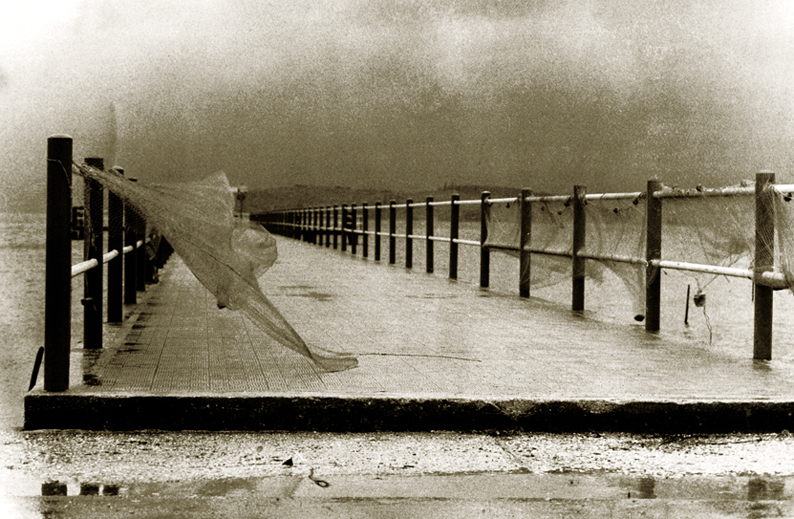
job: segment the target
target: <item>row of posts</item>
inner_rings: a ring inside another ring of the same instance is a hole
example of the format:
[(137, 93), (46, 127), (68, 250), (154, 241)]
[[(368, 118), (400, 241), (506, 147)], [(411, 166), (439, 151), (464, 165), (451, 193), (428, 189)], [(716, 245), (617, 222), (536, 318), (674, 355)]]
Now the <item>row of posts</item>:
[[(357, 208), (356, 204), (272, 212), (259, 217), (271, 232), (336, 249), (340, 241), (342, 250), (346, 251), (349, 244), (352, 254), (357, 253), (358, 234), (362, 235), (363, 258), (369, 255), (369, 207), (366, 203), (361, 205), (362, 227), (360, 231), (356, 229)], [(649, 332), (660, 331), (661, 295), (660, 268), (652, 265), (652, 261), (661, 260), (662, 244), (662, 199), (653, 195), (662, 190), (662, 183), (656, 179), (647, 182), (646, 245), (646, 294), (645, 329)], [(580, 254), (586, 248), (586, 186), (574, 186), (571, 202), (573, 206), (572, 267), (572, 311), (582, 313), (585, 307), (586, 258)], [(491, 192), (483, 191), (480, 202), (480, 238), (478, 243), (459, 239), (460, 203), (458, 195), (452, 195), (450, 225), (449, 278), (455, 280), (458, 274), (458, 244), (480, 245), (480, 288), (489, 288), (490, 258), (490, 247), (486, 244)], [(762, 172), (756, 175), (756, 244), (754, 265), (773, 265), (774, 243), (769, 237), (774, 236), (774, 218), (770, 187), (775, 181), (774, 173)], [(770, 361), (772, 346), (773, 288), (754, 282), (754, 359)], [(530, 268), (531, 264), (530, 241), (532, 224), (531, 203), (526, 200), (534, 194), (530, 189), (522, 189), (518, 198), (520, 203), (519, 292), (521, 298), (530, 298)], [(433, 197), (427, 197), (425, 204), (414, 204), (412, 199), (406, 200), (405, 257), (405, 268), (413, 268), (413, 208), (423, 205), (426, 211), (426, 272), (432, 273), (434, 269), (433, 233), (434, 229)], [(389, 217), (389, 264), (396, 264), (396, 203), (393, 199), (388, 205)], [(376, 203), (374, 207), (375, 224), (374, 237), (374, 260), (381, 261), (382, 204)]]
[[(73, 144), (71, 136), (58, 135), (48, 138), (45, 301), (44, 391), (64, 391), (68, 388), (71, 327), (71, 270), (72, 156)], [(144, 246), (136, 247), (137, 242), (146, 240), (146, 221), (130, 206), (113, 193), (108, 194), (108, 251), (118, 251), (118, 255), (107, 261), (107, 323), (119, 323), (123, 321), (123, 305), (137, 304), (137, 291), (145, 291), (150, 264)], [(104, 189), (96, 180), (85, 179), (84, 201), (87, 213), (85, 220), (84, 261), (96, 260), (97, 265), (84, 272), (84, 294), (81, 300), (84, 308), (84, 349), (98, 349), (103, 347), (103, 324), (104, 302), (103, 280), (104, 228)], [(154, 266), (162, 267), (171, 251), (164, 239), (154, 260)], [(104, 162), (102, 158), (85, 158), (87, 165), (103, 170)], [(132, 251), (124, 255), (123, 248), (131, 246)], [(123, 169), (116, 167), (115, 172), (123, 175)]]

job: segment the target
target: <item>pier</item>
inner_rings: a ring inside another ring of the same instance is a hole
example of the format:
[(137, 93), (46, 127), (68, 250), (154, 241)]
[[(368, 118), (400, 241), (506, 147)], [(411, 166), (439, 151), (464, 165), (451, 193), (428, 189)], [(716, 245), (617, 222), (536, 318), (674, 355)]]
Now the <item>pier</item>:
[[(647, 209), (649, 236), (646, 259), (613, 255), (606, 259), (640, 266), (647, 271), (645, 324), (621, 325), (590, 319), (584, 311), (584, 259), (600, 259), (586, 249), (584, 205), (606, 199), (624, 199), (635, 206), (642, 196), (657, 203), (670, 194), (651, 181), (646, 194), (588, 195), (582, 186), (575, 187), (573, 196), (538, 197), (525, 190), (515, 199), (450, 200), (452, 222), (457, 222), (460, 205), (474, 205), (481, 214), (480, 240), (458, 238), (457, 223), (452, 223), (449, 239), (433, 236), (433, 209), (445, 202), (389, 204), (389, 233), (381, 231), (381, 206), (375, 205), (375, 230), (368, 231), (367, 205), (363, 205), (362, 229), (357, 229), (357, 206), (328, 207), (264, 215), (265, 225), (278, 234), (279, 259), (260, 280), (263, 292), (309, 345), (358, 356), (358, 368), (326, 373), (306, 358), (282, 347), (238, 312), (224, 309), (176, 255), (164, 264), (157, 283), (146, 283), (144, 255), (145, 223), (132, 213), (108, 226), (117, 249), (104, 253), (101, 239), (86, 248), (86, 262), (71, 267), (71, 277), (95, 270), (85, 292), (85, 348), (70, 351), (68, 325), (59, 309), (70, 296), (62, 253), (48, 257), (48, 308), (50, 312), (44, 356), (45, 380), (25, 397), (25, 429), (208, 430), (426, 431), (431, 430), (614, 431), (669, 433), (793, 430), (794, 422), (794, 373), (789, 362), (770, 365), (772, 289), (786, 280), (763, 259), (755, 270), (722, 268), (717, 274), (752, 279), (756, 286), (756, 340), (753, 357), (740, 358), (658, 335), (658, 286), (660, 269), (712, 270), (716, 267), (661, 259), (660, 236), (661, 209)], [(532, 203), (568, 204), (574, 204), (573, 245), (570, 250), (534, 250), (529, 243), (530, 218), (521, 218), (521, 241), (516, 248), (521, 261), (520, 298), (489, 288), (490, 250), (508, 247), (489, 240), (486, 224), (492, 203), (518, 203), (526, 216)], [(572, 310), (542, 299), (527, 297), (529, 253), (567, 256), (573, 263)], [(54, 188), (66, 193), (71, 149), (60, 135), (52, 139), (48, 176)], [(479, 248), (479, 284), (457, 281), (457, 245)], [(103, 325), (101, 264), (128, 257), (140, 261), (125, 261), (123, 309), (120, 264), (108, 269), (108, 322)], [(68, 237), (69, 204), (57, 203), (48, 217), (48, 229)], [(434, 274), (432, 240), (449, 243), (449, 276)], [(426, 240), (425, 270), (413, 268), (412, 240)], [(773, 177), (764, 173), (755, 188), (740, 188), (726, 196), (763, 194)], [(413, 208), (426, 208), (425, 235), (413, 233)], [(404, 267), (395, 264), (396, 239), (405, 240)], [(396, 233), (395, 210), (405, 209), (404, 233)], [(381, 258), (381, 237), (388, 238), (389, 256)], [(375, 258), (369, 256), (367, 235), (374, 237)], [(701, 192), (696, 196), (725, 196), (726, 192)], [(95, 226), (102, 220), (101, 213), (90, 218)], [(52, 240), (61, 251), (68, 243)], [(128, 232), (122, 248), (121, 228)], [(761, 213), (757, 221), (772, 220)]]

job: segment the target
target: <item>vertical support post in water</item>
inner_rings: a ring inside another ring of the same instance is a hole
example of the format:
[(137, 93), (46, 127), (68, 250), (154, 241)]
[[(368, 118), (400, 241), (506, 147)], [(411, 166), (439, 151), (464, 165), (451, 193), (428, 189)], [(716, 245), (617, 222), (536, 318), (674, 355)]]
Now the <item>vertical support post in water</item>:
[(48, 138), (47, 149), (47, 210), (46, 221), (45, 286), (44, 391), (58, 392), (67, 390), (69, 383), (69, 362), (71, 334), (71, 246), (70, 227), (71, 205), (72, 153), (72, 138), (66, 135), (54, 135)]
[(362, 255), (364, 258), (368, 258), (369, 252), (369, 242), (368, 227), (369, 220), (368, 211), (368, 207), (367, 203), (362, 203)]
[(480, 257), (480, 288), (489, 288), (490, 260), (490, 250), (485, 244), (487, 240), (487, 226), (489, 218), (490, 208), (490, 203), (488, 199), (490, 196), (490, 191), (483, 191), (481, 195), (481, 210)]
[(459, 238), (459, 219), (460, 207), (457, 203), (459, 199), (459, 195), (454, 193), (451, 197), (450, 218), (450, 247), (449, 270), (449, 278), (455, 280), (458, 278), (458, 248), (459, 244), (455, 241)]
[(347, 250), (347, 204), (342, 204), (342, 250), (343, 252)]
[(531, 243), (531, 203), (526, 200), (527, 197), (532, 196), (532, 191), (528, 189), (522, 189), (519, 196), (520, 220), (520, 235), (519, 248), (520, 262), (519, 289), (520, 297), (525, 298), (530, 298), (531, 259), (531, 253), (527, 250)]
[(337, 205), (333, 205), (333, 226), (332, 230), (333, 238), (333, 249), (338, 249), (338, 234), (337, 230), (338, 216), (338, 209)]
[(662, 243), (662, 200), (654, 197), (654, 194), (662, 189), (662, 183), (657, 180), (650, 180), (647, 184), (646, 235), (646, 304), (645, 327), (647, 332), (658, 332), (660, 328), (660, 313), (661, 275), (660, 268), (652, 265), (651, 261), (661, 259)]
[[(124, 207), (125, 231), (125, 246), (133, 246), (133, 250), (126, 254), (124, 265), (124, 275), (125, 279), (124, 290), (124, 304), (137, 304), (137, 298), (136, 292), (137, 286), (137, 250), (135, 250), (136, 240), (136, 221), (138, 217), (133, 207), (126, 201)], [(131, 183), (137, 180), (130, 177)]]
[(772, 352), (773, 288), (757, 283), (758, 279), (764, 271), (772, 270), (774, 266), (774, 235), (775, 231), (774, 212), (774, 194), (771, 187), (775, 182), (775, 173), (763, 171), (756, 174), (755, 194), (756, 198), (756, 234), (754, 267), (755, 265), (754, 332), (754, 339), (753, 360), (771, 360)]
[(413, 250), (412, 245), (413, 241), (411, 237), (413, 233), (413, 209), (412, 205), (413, 201), (412, 199), (407, 199), (406, 204), (406, 240), (405, 263), (405, 268), (412, 269)]
[[(103, 284), (104, 279), (103, 272), (104, 268), (102, 256), (104, 247), (103, 231), (104, 223), (104, 189), (98, 181), (85, 178), (84, 204), (86, 208), (86, 235), (84, 251), (84, 260), (94, 259), (98, 262), (97, 266), (84, 273), (84, 297), (82, 301), (84, 308), (84, 330), (83, 347), (87, 349), (98, 349), (102, 347), (103, 297), (104, 297)], [(104, 163), (102, 158), (85, 158), (86, 164), (100, 170), (104, 170)]]
[(396, 264), (396, 253), (395, 249), (396, 243), (395, 235), (396, 231), (396, 216), (395, 201), (391, 200), (389, 203), (389, 264)]
[(434, 269), (434, 253), (433, 242), (431, 239), (434, 233), (434, 208), (431, 204), (433, 201), (433, 196), (426, 197), (426, 273), (433, 273)]
[(375, 229), (374, 242), (375, 252), (374, 250), (375, 257), (375, 261), (381, 261), (381, 236), (380, 236), (382, 224), (382, 211), (380, 202), (376, 202), (375, 207)]
[(572, 309), (575, 313), (584, 311), (585, 303), (585, 284), (586, 262), (584, 258), (579, 257), (579, 253), (583, 250), (586, 244), (586, 221), (585, 202), (586, 186), (574, 186), (573, 200), (572, 201), (574, 207), (573, 214), (574, 221), (573, 228), (572, 269)]
[[(120, 254), (108, 262), (107, 287), (107, 321), (117, 323), (123, 321), (123, 263), (124, 255), (122, 251), (124, 244), (124, 204), (121, 198), (113, 192), (109, 192), (108, 201), (108, 251), (117, 250)], [(116, 166), (111, 169), (118, 175), (123, 176), (124, 172), (123, 168)]]

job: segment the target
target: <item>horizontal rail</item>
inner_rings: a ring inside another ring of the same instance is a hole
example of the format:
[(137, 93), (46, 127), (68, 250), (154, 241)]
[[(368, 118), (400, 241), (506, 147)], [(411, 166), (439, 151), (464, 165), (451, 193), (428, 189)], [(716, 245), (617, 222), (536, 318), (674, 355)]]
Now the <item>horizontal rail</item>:
[(462, 239), (455, 239), (451, 241), (454, 243), (468, 245), (480, 246), (481, 244), (479, 241)]
[[(92, 259), (81, 262), (71, 266), (71, 277), (73, 278), (94, 268), (98, 267), (99, 263), (96, 258), (92, 258)], [(102, 256), (102, 263), (105, 264), (119, 255), (119, 250), (113, 250), (106, 253)], [(134, 246), (130, 245), (122, 248), (122, 253), (125, 254), (131, 252)], [(135, 248), (139, 248), (144, 244), (143, 240), (138, 240), (136, 243)]]
[(747, 269), (707, 265), (664, 260), (651, 260), (649, 263), (653, 266), (666, 269), (677, 270), (710, 274), (754, 280), (759, 284), (777, 289), (789, 288), (784, 274), (772, 271), (764, 271), (757, 274), (753, 269)]
[(595, 201), (602, 200), (631, 200), (641, 198), (645, 196), (645, 192), (629, 192), (625, 193), (612, 193), (590, 194), (585, 195), (585, 200), (591, 200)]
[(710, 188), (696, 189), (664, 189), (653, 193), (653, 197), (658, 199), (669, 198), (691, 198), (710, 197), (733, 196), (748, 196), (755, 195), (755, 186), (747, 187)]
[(520, 197), (509, 197), (507, 198), (487, 198), (488, 202), (492, 203), (513, 203), (518, 201)]
[(525, 202), (565, 202), (571, 199), (571, 195), (548, 195), (546, 196), (529, 196), (525, 198)]

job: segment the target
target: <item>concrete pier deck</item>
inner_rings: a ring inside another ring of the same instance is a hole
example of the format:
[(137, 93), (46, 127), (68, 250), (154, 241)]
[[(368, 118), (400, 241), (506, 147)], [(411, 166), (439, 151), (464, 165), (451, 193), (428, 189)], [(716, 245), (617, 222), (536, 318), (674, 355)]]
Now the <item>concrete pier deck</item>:
[(430, 275), (279, 237), (279, 260), (261, 280), (265, 293), (308, 343), (359, 355), (360, 367), (341, 373), (323, 373), (308, 360), (276, 344), (239, 313), (218, 309), (215, 300), (175, 255), (164, 268), (159, 284), (150, 285), (112, 341), (100, 354), (84, 358), (81, 350), (72, 354), (80, 372), (69, 391), (55, 394), (36, 389), (25, 398), (25, 427), (129, 430), (158, 429), (234, 430), (245, 429), (358, 431), (367, 430), (615, 430), (669, 433), (794, 429), (794, 374), (790, 364), (739, 359), (646, 333), (640, 326), (610, 324), (572, 315), (568, 309), (542, 300), (519, 298)]

